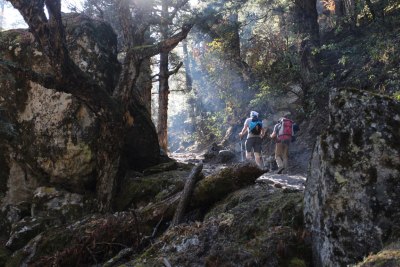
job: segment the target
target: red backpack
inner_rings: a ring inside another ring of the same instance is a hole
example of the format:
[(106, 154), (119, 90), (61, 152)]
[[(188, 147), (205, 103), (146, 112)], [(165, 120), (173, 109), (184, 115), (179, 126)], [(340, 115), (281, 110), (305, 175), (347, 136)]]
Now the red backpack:
[(291, 140), (293, 135), (293, 121), (289, 119), (283, 118), (282, 118), (280, 122), (280, 125), (278, 133), (278, 140), (283, 141), (287, 140)]

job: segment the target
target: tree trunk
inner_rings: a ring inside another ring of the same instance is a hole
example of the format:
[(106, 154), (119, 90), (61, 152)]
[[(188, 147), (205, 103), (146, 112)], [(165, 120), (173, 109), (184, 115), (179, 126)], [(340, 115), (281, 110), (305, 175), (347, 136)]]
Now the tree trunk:
[(138, 93), (141, 98), (141, 99), (149, 114), (151, 114), (151, 98), (152, 80), (151, 75), (152, 77), (151, 66), (151, 61), (149, 58), (143, 60), (141, 66), (139, 78), (138, 78), (136, 87), (139, 91)]
[(187, 93), (188, 92), (191, 92), (193, 87), (193, 83), (191, 69), (190, 57), (189, 56), (187, 42), (185, 39), (182, 43), (184, 59), (185, 75), (186, 81), (185, 79)]
[(295, 0), (295, 8), (294, 12), (298, 22), (299, 32), (303, 35), (302, 38), (303, 40), (301, 44), (301, 62), (303, 81), (306, 87), (310, 83), (311, 79), (311, 72), (315, 67), (315, 63), (311, 53), (313, 47), (317, 46), (319, 43), (319, 33), (318, 16), (316, 6), (316, 0)]
[(345, 5), (343, 1), (344, 0), (335, 0), (335, 14), (339, 23), (340, 23), (342, 19), (343, 21), (343, 17), (345, 16)]
[(191, 62), (188, 50), (187, 42), (186, 40), (182, 42), (183, 46), (184, 63), (185, 71), (185, 80), (186, 90), (188, 95), (187, 100), (189, 111), (189, 118), (191, 123), (190, 130), (191, 133), (195, 131), (196, 127), (196, 118), (195, 99), (193, 89), (193, 82), (191, 68)]
[(196, 104), (195, 93), (193, 90), (192, 68), (188, 49), (186, 40), (182, 42), (183, 54), (183, 60), (185, 67), (185, 80), (187, 95), (187, 102), (189, 110), (190, 130), (189, 128), (190, 133), (194, 132), (196, 129)]
[(299, 27), (299, 32), (305, 35), (310, 40), (312, 44), (319, 44), (319, 34), (318, 15), (316, 5), (316, 0), (295, 0), (295, 14)]
[[(168, 58), (169, 54), (168, 52), (164, 52), (160, 54), (159, 77), (159, 89), (158, 116), (157, 127), (158, 137), (159, 143), (161, 148), (166, 152), (168, 151), (168, 113), (169, 81), (169, 66), (168, 68), (169, 63)], [(167, 1), (162, 1), (162, 23), (160, 28), (161, 30), (161, 35), (163, 39), (168, 38), (168, 31), (169, 33), (168, 24), (168, 6)]]
[(168, 151), (168, 104), (169, 90), (168, 77), (169, 79), (168, 70), (168, 53), (160, 53), (160, 64), (159, 87), (159, 91), (158, 112), (158, 116), (157, 127), (158, 137), (159, 143), (161, 148), (166, 152)]

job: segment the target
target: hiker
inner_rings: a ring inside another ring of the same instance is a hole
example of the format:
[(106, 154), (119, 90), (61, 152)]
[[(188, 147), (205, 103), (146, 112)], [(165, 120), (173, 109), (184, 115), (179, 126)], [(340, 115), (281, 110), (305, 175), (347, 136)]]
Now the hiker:
[(275, 159), (278, 166), (277, 174), (281, 174), (283, 170), (288, 168), (289, 144), (295, 140), (295, 134), (299, 129), (298, 125), (291, 120), (287, 118), (283, 117), (279, 121), (274, 127), (274, 129), (270, 137), (276, 142), (275, 151)]
[(251, 153), (253, 149), (254, 152), (254, 156), (257, 164), (260, 168), (264, 168), (263, 167), (261, 156), (261, 146), (263, 137), (265, 132), (262, 125), (262, 121), (258, 117), (259, 114), (255, 111), (250, 111), (250, 117), (245, 120), (243, 129), (239, 134), (240, 140), (248, 132), (245, 144), (246, 152), (246, 159), (252, 160)]

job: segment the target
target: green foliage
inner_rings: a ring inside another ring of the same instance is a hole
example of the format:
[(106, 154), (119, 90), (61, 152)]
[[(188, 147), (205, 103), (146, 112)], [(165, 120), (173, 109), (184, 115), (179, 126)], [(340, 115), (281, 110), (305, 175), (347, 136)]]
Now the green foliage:
[(201, 130), (200, 132), (196, 132), (195, 135), (197, 138), (197, 140), (212, 141), (221, 140), (223, 137), (227, 128), (226, 119), (224, 111), (219, 111), (221, 112), (211, 113), (206, 113), (198, 123), (199, 127)]
[(296, 257), (292, 259), (291, 259), (288, 265), (290, 267), (305, 267), (307, 266), (305, 261), (302, 259), (300, 259)]
[(345, 66), (347, 61), (349, 60), (349, 57), (345, 55), (343, 55), (338, 61), (338, 63), (342, 65), (343, 66)]
[(397, 101), (400, 101), (400, 91), (398, 91), (394, 93), (393, 96)]
[(273, 89), (267, 84), (265, 82), (261, 82), (259, 88), (259, 92), (256, 94), (254, 99), (252, 101), (251, 99), (250, 105), (251, 107), (255, 107), (262, 106), (264, 102), (265, 103), (271, 98), (274, 93)]
[[(370, 11), (363, 1), (356, 1), (354, 13), (338, 17), (328, 15), (331, 23), (329, 27), (320, 26), (322, 40), (321, 45), (313, 44), (308, 55), (304, 56), (304, 45), (306, 38), (299, 31), (299, 25), (294, 26), (299, 18), (291, 1), (248, 0), (232, 5), (235, 8), (228, 8), (230, 1), (220, 2), (215, 9), (214, 17), (202, 26), (200, 31), (196, 33), (196, 42), (205, 41), (208, 49), (195, 60), (198, 73), (202, 75), (202, 80), (197, 82), (197, 99), (202, 99), (203, 111), (200, 121), (205, 134), (197, 135), (202, 137), (210, 135), (224, 136), (219, 127), (225, 118), (232, 116), (237, 120), (250, 109), (256, 109), (262, 113), (275, 112), (273, 106), (277, 98), (285, 97), (293, 85), (301, 86), (303, 97), (301, 105), (293, 107), (293, 111), (308, 117), (316, 116), (320, 110), (326, 108), (330, 89), (334, 87), (348, 86), (360, 89), (375, 90), (399, 99), (400, 81), (398, 58), (400, 58), (400, 50), (397, 45), (400, 41), (398, 16), (395, 9), (400, 10), (400, 6), (393, 1), (385, 1), (385, 24), (372, 23)], [(235, 53), (237, 33), (240, 38), (240, 53)], [(210, 111), (216, 115), (209, 116), (206, 111)], [(388, 14), (394, 14), (392, 19)]]

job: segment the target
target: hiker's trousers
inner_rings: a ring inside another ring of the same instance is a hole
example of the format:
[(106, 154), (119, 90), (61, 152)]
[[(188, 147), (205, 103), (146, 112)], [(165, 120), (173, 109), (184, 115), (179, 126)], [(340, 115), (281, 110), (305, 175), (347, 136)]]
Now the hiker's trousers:
[(280, 143), (276, 143), (275, 154), (275, 159), (279, 168), (287, 168), (288, 166), (288, 158), (289, 148), (289, 144), (281, 142)]

